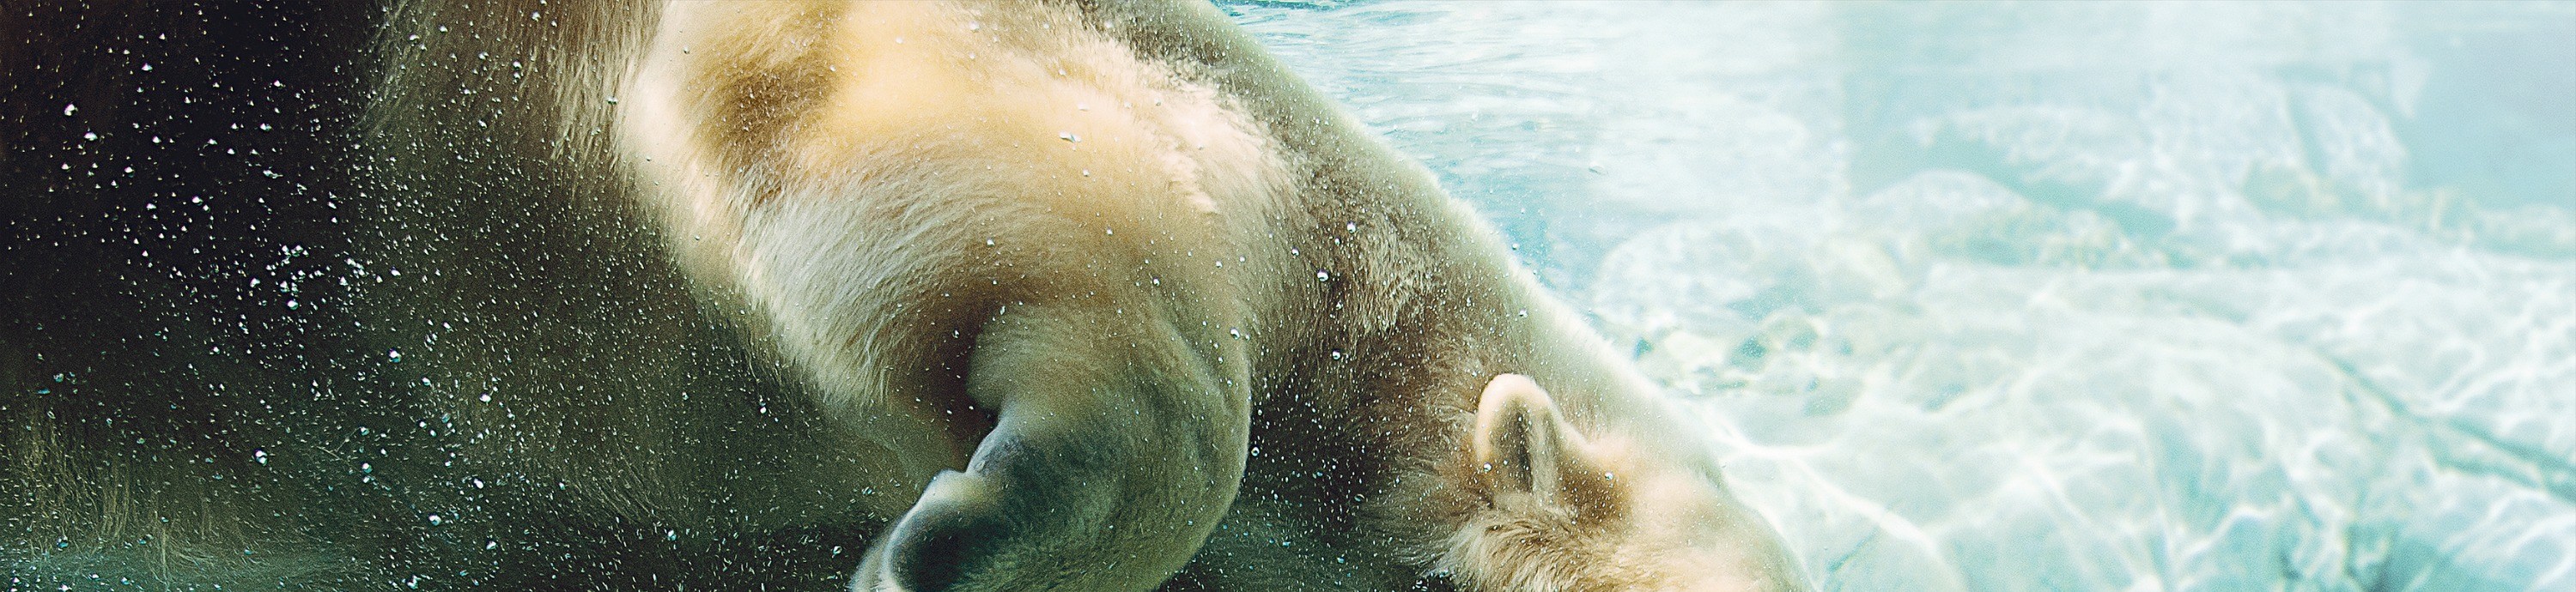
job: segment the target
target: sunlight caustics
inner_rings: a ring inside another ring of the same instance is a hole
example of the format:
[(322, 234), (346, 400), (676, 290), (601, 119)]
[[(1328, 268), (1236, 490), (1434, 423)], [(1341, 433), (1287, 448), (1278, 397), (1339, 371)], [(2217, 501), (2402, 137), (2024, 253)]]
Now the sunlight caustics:
[(1992, 5), (1333, 2), (1228, 6), (1269, 48), (1497, 221), (1551, 286), (1566, 293), (1657, 379), (1722, 425), (1731, 482), (1775, 523), (1825, 590), (2084, 589), (2552, 590), (2576, 587), (2576, 360), (2576, 118), (2565, 97), (2576, 96), (2576, 5), (2284, 3)]

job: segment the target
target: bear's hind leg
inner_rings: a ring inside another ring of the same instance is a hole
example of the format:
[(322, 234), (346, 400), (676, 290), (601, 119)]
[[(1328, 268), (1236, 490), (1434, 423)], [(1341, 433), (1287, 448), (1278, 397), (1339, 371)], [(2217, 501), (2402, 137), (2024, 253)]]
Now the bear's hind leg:
[(1230, 505), (1242, 474), (1249, 421), (1247, 390), (1232, 377), (1242, 362), (1222, 363), (1218, 342), (1202, 339), (1203, 351), (1168, 316), (1079, 298), (1051, 304), (1013, 306), (989, 322), (973, 353), (967, 391), (980, 405), (999, 411), (995, 429), (983, 438), (964, 471), (944, 471), (868, 554), (851, 587), (857, 591), (1004, 590), (1147, 590), (1185, 564)]

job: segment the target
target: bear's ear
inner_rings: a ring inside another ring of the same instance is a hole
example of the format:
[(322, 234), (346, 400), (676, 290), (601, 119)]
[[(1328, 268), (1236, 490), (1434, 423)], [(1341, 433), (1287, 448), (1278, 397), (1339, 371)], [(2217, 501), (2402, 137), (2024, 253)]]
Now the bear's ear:
[(1589, 478), (1597, 478), (1599, 473), (1582, 436), (1562, 419), (1550, 395), (1527, 376), (1503, 373), (1491, 381), (1482, 394), (1472, 442), (1477, 469), (1487, 475), (1486, 484), (1499, 492), (1531, 493), (1548, 503), (1575, 502), (1565, 498)]

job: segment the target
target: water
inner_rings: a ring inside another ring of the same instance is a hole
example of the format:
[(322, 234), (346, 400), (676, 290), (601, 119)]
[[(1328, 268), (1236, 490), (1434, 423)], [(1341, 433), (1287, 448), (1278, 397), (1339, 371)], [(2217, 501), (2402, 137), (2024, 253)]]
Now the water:
[(1725, 4), (1401, 2), (1278, 3), (1226, 7), (1285, 61), (1499, 222), (1534, 267), (1677, 395), (1695, 401), (1721, 431), (1733, 482), (1781, 531), (1825, 590), (2576, 590), (2576, 7), (2575, 3)]

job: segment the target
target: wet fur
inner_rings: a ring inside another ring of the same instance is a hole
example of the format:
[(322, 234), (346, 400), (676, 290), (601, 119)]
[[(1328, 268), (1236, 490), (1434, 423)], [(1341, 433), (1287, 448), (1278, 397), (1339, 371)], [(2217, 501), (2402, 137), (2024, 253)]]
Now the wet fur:
[[(984, 504), (991, 492), (938, 482), (977, 463), (977, 444), (1011, 428), (1003, 410), (1075, 404), (1026, 394), (1109, 375), (1178, 393), (1146, 432), (1038, 424), (1026, 433), (1076, 433), (1112, 450), (1145, 450), (1155, 437), (1239, 421), (1200, 440), (1205, 497), (1093, 508), (1152, 533), (1087, 548), (1025, 547), (966, 577), (1027, 587), (1149, 585), (1178, 569), (1165, 589), (1399, 589), (1442, 581), (1484, 590), (1625, 589), (1672, 584), (1676, 566), (1746, 571), (1775, 588), (1797, 584), (1760, 520), (1728, 499), (1690, 424), (1507, 257), (1502, 241), (1472, 212), (1269, 58), (1211, 7), (1176, 4), (693, 4), (673, 11), (620, 2), (407, 2), (384, 12), (370, 52), (341, 75), (375, 82), (324, 141), (355, 146), (354, 156), (305, 156), (353, 171), (333, 206), (275, 214), (289, 220), (352, 220), (315, 240), (350, 259), (354, 286), (327, 300), (334, 325), (306, 335), (338, 386), (290, 373), (255, 377), (274, 400), (317, 397), (300, 433), (245, 436), (216, 453), (235, 467), (256, 447), (276, 462), (236, 467), (273, 483), (366, 484), (141, 499), (123, 492), (179, 470), (116, 461), (119, 432), (64, 437), (40, 421), (11, 444), (13, 476), (59, 494), (41, 517), (98, 512), (101, 526), (60, 529), (64, 540), (111, 540), (190, 503), (217, 528), (295, 508), (311, 522), (239, 534), (156, 530), (160, 548), (209, 559), (152, 573), (223, 572), (244, 546), (309, 560), (279, 578), (384, 582), (406, 572), (461, 575), (427, 582), (548, 588), (559, 571), (601, 582), (739, 584), (720, 565), (815, 580), (847, 568), (929, 498)], [(1529, 375), (1551, 395), (1548, 416), (1585, 442), (1578, 473), (1618, 474), (1618, 486), (1576, 481), (1551, 498), (1498, 481), (1473, 444), (1488, 383), (1505, 372)], [(62, 448), (115, 474), (77, 475), (43, 460)], [(53, 342), (12, 335), (13, 359), (32, 360)], [(1719, 533), (1652, 531), (1679, 512)], [(54, 366), (21, 361), (11, 387), (32, 386)], [(1147, 473), (1128, 485), (1154, 496), (1174, 474)], [(871, 88), (870, 67), (922, 84)], [(779, 547), (801, 549), (795, 559), (752, 559)], [(258, 425), (265, 411), (210, 418)]]

